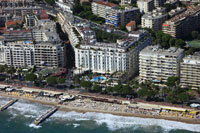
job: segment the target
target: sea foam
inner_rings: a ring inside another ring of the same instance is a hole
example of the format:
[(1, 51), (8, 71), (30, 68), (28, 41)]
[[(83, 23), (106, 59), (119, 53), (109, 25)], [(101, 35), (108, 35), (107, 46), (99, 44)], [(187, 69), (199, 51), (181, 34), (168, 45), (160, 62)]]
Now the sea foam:
[[(55, 121), (55, 119), (59, 120), (68, 121), (88, 121), (90, 120), (95, 121), (96, 125), (99, 125), (106, 124), (109, 129), (112, 130), (116, 130), (124, 128), (138, 128), (136, 127), (149, 128), (154, 126), (158, 126), (164, 129), (164, 131), (177, 130), (175, 129), (186, 130), (196, 132), (200, 132), (200, 124), (188, 124), (186, 123), (167, 120), (159, 119), (148, 118), (130, 117), (120, 116), (109, 114), (91, 112), (85, 113), (81, 113), (73, 111), (69, 112), (58, 111), (50, 117), (51, 118), (46, 121)], [(37, 117), (44, 113), (52, 107), (53, 106), (38, 104), (40, 103), (32, 103), (28, 101), (24, 100), (19, 100), (19, 101), (9, 108), (8, 111), (9, 112), (14, 116), (18, 115), (19, 114), (24, 116), (25, 117)], [(30, 123), (29, 127), (38, 128), (41, 126), (35, 126), (31, 124)], [(7, 97), (3, 102), (8, 101)], [(1, 96), (1, 100), (0, 101), (4, 100)]]

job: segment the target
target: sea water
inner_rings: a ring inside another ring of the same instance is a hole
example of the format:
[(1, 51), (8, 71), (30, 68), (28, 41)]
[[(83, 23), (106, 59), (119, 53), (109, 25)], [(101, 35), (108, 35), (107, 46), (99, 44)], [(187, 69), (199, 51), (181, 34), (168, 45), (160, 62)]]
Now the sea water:
[[(49, 118), (44, 122), (38, 126), (35, 126), (33, 123), (34, 120), (41, 115), (51, 108), (53, 106), (38, 104), (40, 103), (34, 103), (30, 101), (20, 100), (6, 110), (0, 113), (0, 133), (116, 133), (159, 133), (187, 133), (200, 132), (200, 124), (188, 124), (180, 122), (158, 119), (146, 118), (130, 117), (118, 116), (110, 114), (96, 113), (91, 112), (85, 113), (81, 113), (73, 111), (69, 112), (58, 111)], [(5, 103), (11, 99), (0, 96), (0, 105)]]

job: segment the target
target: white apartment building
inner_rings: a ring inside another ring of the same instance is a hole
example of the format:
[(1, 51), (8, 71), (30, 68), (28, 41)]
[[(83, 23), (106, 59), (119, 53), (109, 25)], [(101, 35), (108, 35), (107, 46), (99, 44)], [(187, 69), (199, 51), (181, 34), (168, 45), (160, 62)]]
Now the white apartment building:
[(58, 1), (54, 2), (61, 8), (65, 11), (69, 13), (73, 13), (73, 7), (72, 3), (68, 2)]
[(157, 10), (153, 10), (152, 12), (149, 12), (143, 15), (142, 18), (142, 23), (141, 21), (142, 25), (142, 28), (149, 28), (153, 30), (153, 31), (157, 31), (162, 29), (162, 25), (168, 18), (168, 14), (164, 13), (166, 12), (160, 11), (160, 9), (155, 9)]
[(121, 5), (126, 5), (133, 4), (134, 0), (121, 0), (120, 6)]
[[(125, 72), (129, 71), (129, 75), (133, 75), (137, 73), (138, 71), (138, 57), (139, 53), (142, 49), (148, 45), (151, 45), (151, 38), (149, 34), (147, 32), (143, 31), (139, 31), (128, 34), (130, 35), (125, 39), (117, 40), (117, 42), (116, 43), (112, 43), (96, 42), (95, 35), (94, 31), (89, 30), (89, 27), (77, 26), (78, 31), (81, 31), (84, 35), (82, 41), (79, 46), (75, 48), (75, 65), (77, 69), (81, 69), (82, 71), (91, 70), (92, 72), (105, 73), (121, 72)], [(93, 34), (94, 35), (89, 35), (89, 34)]]
[(181, 62), (180, 69), (180, 85), (183, 87), (187, 87), (196, 89), (200, 87), (200, 53), (195, 53), (194, 55), (190, 55), (184, 58), (183, 57), (183, 62)]
[(65, 65), (64, 62), (64, 47), (60, 44), (45, 43), (41, 43), (33, 44), (33, 42), (29, 41), (19, 41), (15, 42), (11, 42), (3, 43), (0, 45), (0, 55), (2, 55), (2, 58), (0, 58), (1, 64), (5, 64), (9, 66), (20, 67), (30, 67), (34, 65), (38, 66), (39, 67), (62, 67)]
[(145, 48), (140, 52), (139, 57), (139, 74), (140, 82), (151, 81), (158, 83), (166, 82), (168, 78), (168, 77), (175, 76), (179, 77), (180, 73), (180, 62), (184, 56), (184, 50), (173, 47), (172, 47), (168, 49), (161, 49), (160, 46), (156, 45), (158, 46), (149, 46)]
[(35, 44), (34, 60), (36, 66), (43, 67), (55, 67), (53, 68), (59, 67), (63, 67), (65, 65), (64, 62), (64, 46), (63, 48), (62, 44), (43, 43), (38, 43), (40, 44)]
[(9, 66), (19, 67), (24, 66), (30, 67), (34, 65), (34, 46), (32, 42), (28, 41), (20, 41), (16, 42), (11, 42), (5, 43), (0, 45), (1, 52), (0, 54), (1, 54), (3, 58), (1, 59), (1, 63), (3, 64), (7, 64)]
[(106, 12), (112, 9), (118, 9), (118, 6), (115, 4), (108, 2), (100, 1), (96, 1), (98, 2), (92, 2), (92, 10), (93, 14), (94, 14), (101, 17), (106, 18)]
[(138, 0), (137, 3), (137, 5), (140, 10), (140, 12), (145, 13), (152, 11), (154, 8), (154, 0)]

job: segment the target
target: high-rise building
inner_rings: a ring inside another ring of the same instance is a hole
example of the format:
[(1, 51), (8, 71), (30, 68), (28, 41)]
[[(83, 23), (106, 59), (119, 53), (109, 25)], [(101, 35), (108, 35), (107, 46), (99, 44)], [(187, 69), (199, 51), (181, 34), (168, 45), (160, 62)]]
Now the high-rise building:
[(200, 87), (200, 53), (198, 52), (193, 55), (185, 56), (187, 57), (183, 58), (183, 62), (181, 62), (180, 71), (180, 85), (183, 87), (196, 88), (196, 89)]
[(158, 8), (156, 7), (162, 7), (164, 4), (166, 0), (154, 0), (154, 7)]
[(100, 1), (96, 2), (92, 2), (92, 10), (93, 14), (97, 15), (103, 18), (107, 18), (106, 17), (107, 10), (108, 11), (112, 9), (118, 9), (118, 5), (108, 2)]
[(156, 9), (151, 12), (149, 12), (143, 15), (142, 18), (142, 23), (141, 21), (142, 25), (142, 28), (149, 28), (153, 30), (153, 31), (157, 31), (162, 29), (162, 25), (165, 21), (166, 20), (168, 19), (168, 14), (164, 12), (159, 10), (160, 9)]
[(166, 82), (168, 78), (168, 77), (175, 76), (179, 77), (180, 73), (180, 62), (181, 60), (184, 56), (184, 51), (185, 50), (173, 47), (172, 47), (168, 49), (161, 49), (160, 46), (148, 46), (141, 51), (139, 55), (139, 74), (140, 82), (151, 81), (158, 83)]
[(162, 27), (162, 31), (165, 33), (177, 38), (186, 37), (194, 30), (200, 28), (199, 21), (200, 23), (200, 5), (196, 5), (198, 6), (192, 6), (188, 7), (188, 9), (184, 12), (180, 14), (175, 16), (168, 20), (163, 23)]
[(145, 13), (152, 11), (154, 8), (154, 0), (138, 0), (137, 3), (137, 5), (140, 10), (140, 12)]
[(125, 8), (125, 10), (122, 10), (118, 9), (118, 6), (112, 3), (100, 1), (101, 2), (93, 2), (92, 5), (92, 10), (93, 14), (94, 14), (101, 17), (105, 18), (107, 24), (115, 26), (120, 26), (125, 25), (132, 20), (138, 21), (139, 9), (134, 7), (130, 8)]
[(138, 62), (139, 56), (138, 58), (139, 53), (142, 49), (148, 45), (151, 45), (151, 37), (147, 32), (143, 31), (138, 31), (130, 33), (128, 37), (125, 39), (120, 39), (115, 43), (111, 43), (97, 42), (96, 39), (95, 33), (86, 26), (81, 25), (79, 26), (75, 26), (78, 34), (81, 34), (78, 36), (81, 36), (82, 40), (75, 48), (75, 65), (77, 69), (81, 69), (83, 71), (90, 70), (93, 72), (103, 73), (124, 72), (128, 72), (129, 75), (134, 75), (139, 72), (138, 71)]
[(134, 0), (121, 0), (120, 6), (121, 5), (129, 5), (134, 3)]

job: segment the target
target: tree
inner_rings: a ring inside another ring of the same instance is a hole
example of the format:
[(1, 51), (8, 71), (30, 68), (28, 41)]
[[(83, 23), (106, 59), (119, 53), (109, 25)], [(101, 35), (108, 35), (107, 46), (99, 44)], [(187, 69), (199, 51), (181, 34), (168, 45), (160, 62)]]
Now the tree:
[(113, 87), (110, 86), (106, 88), (106, 92), (109, 93), (113, 92)]
[(94, 92), (101, 92), (102, 90), (100, 86), (95, 84), (92, 89)]
[(87, 89), (91, 88), (92, 84), (90, 81), (86, 81), (82, 80), (80, 84), (81, 87), (85, 87)]
[(6, 69), (6, 73), (11, 75), (9, 76), (12, 77), (12, 76), (16, 71), (17, 70), (13, 67), (9, 67)]
[(47, 77), (46, 82), (51, 85), (57, 84), (57, 78), (52, 76), (48, 76), (50, 77)]
[(168, 87), (172, 87), (176, 85), (176, 82), (180, 79), (177, 77), (171, 76), (173, 77), (168, 77), (166, 84)]
[(189, 101), (189, 94), (185, 92), (183, 92), (177, 95), (179, 96), (177, 97), (179, 102), (182, 103)]
[(36, 75), (32, 73), (29, 73), (25, 75), (25, 80), (28, 81), (34, 81), (38, 78), (37, 77)]
[(169, 43), (171, 47), (174, 46), (175, 46), (176, 39), (174, 38), (170, 38)]
[(197, 39), (198, 35), (199, 35), (198, 31), (193, 31), (192, 30), (191, 35), (193, 39)]
[(122, 94), (126, 95), (131, 94), (133, 93), (131, 92), (133, 92), (131, 87), (128, 85), (124, 85), (122, 88)]
[(6, 72), (5, 71), (6, 69), (4, 65), (0, 65), (0, 73)]
[(182, 39), (178, 39), (177, 41), (176, 39), (175, 46), (179, 48), (183, 48), (185, 44), (185, 43)]
[(55, 5), (55, 0), (45, 0), (48, 4), (52, 6), (54, 3)]
[(61, 84), (65, 83), (65, 79), (63, 78), (58, 78), (57, 81), (60, 85)]

